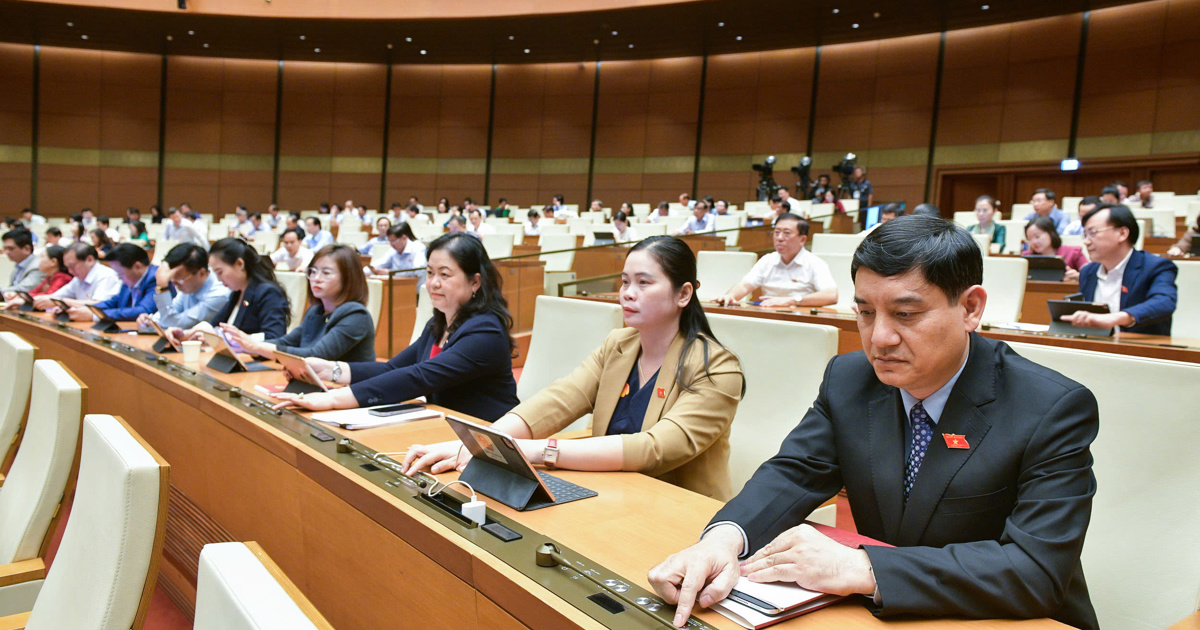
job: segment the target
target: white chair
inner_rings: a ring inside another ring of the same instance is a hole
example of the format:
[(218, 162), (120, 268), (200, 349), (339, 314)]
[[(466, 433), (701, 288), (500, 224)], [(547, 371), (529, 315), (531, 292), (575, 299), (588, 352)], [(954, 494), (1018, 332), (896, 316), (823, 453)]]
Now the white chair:
[(576, 243), (576, 236), (572, 234), (548, 234), (543, 231), (539, 241), (540, 252), (558, 252), (549, 254), (543, 253), (539, 259), (545, 263), (545, 271), (549, 272), (556, 271), (570, 271), (573, 265)]
[(1024, 218), (1034, 211), (1032, 204), (1026, 203), (1015, 203), (1010, 206), (1011, 210), (1011, 217), (1015, 220), (1024, 220)]
[[(43, 558), (58, 519), (62, 502), (76, 463), (75, 459), (86, 388), (59, 361), (39, 360), (32, 365), (32, 399), (29, 416), (22, 442), (0, 492), (0, 562), (7, 569), (28, 560), (32, 570), (44, 569)], [(30, 611), (42, 585), (40, 575), (26, 573), (26, 579), (15, 580), (0, 587), (0, 616)]]
[(563, 235), (569, 233), (569, 229), (567, 224), (561, 224), (553, 223), (543, 220), (538, 222), (541, 236), (554, 235)]
[(1089, 388), (1098, 400), (1101, 427), (1091, 449), (1098, 486), (1081, 561), (1101, 628), (1139, 629), (1164, 628), (1195, 611), (1200, 580), (1200, 546), (1195, 535), (1200, 512), (1200, 458), (1195, 457), (1195, 445), (1200, 443), (1200, 423), (1184, 409), (1200, 379), (1200, 365), (1015, 342), (1012, 347), (1028, 359), (1057, 371)]
[[(815, 399), (828, 362), (837, 353), (838, 331), (836, 327), (739, 316), (713, 314), (707, 317), (717, 340), (738, 355), (747, 384), (745, 396), (739, 404), (732, 428), (730, 468), (734, 493), (738, 492), (760, 464), (776, 454), (785, 437), (798, 424)], [(786, 374), (787, 386), (781, 386), (780, 378)]]
[(1027, 222), (1023, 220), (1000, 220), (995, 222), (1005, 227), (1006, 232), (1004, 253), (1009, 254), (1019, 254), (1022, 250), (1022, 246), (1025, 236), (1025, 227)]
[(679, 216), (669, 216), (664, 218), (665, 229), (668, 234), (677, 234), (687, 223), (693, 216), (690, 212), (685, 215)]
[(489, 258), (493, 260), (511, 257), (513, 252), (514, 242), (511, 233), (498, 232), (494, 234), (488, 234), (482, 235), (481, 239)]
[(1152, 220), (1152, 233), (1148, 236), (1169, 237), (1173, 238), (1176, 236), (1175, 221), (1175, 213), (1173, 208), (1163, 209), (1150, 209), (1134, 208), (1132, 211), (1135, 218), (1140, 219), (1147, 218)]
[(524, 238), (524, 223), (505, 223), (495, 225), (498, 233), (509, 235), (514, 245), (522, 245)]
[(837, 254), (825, 253), (817, 256), (828, 265), (831, 273), (837, 285), (838, 300), (833, 307), (840, 311), (849, 311), (854, 303), (854, 283), (851, 277), (851, 266), (854, 254)]
[(1178, 294), (1177, 306), (1173, 316), (1171, 333), (1173, 337), (1188, 339), (1200, 339), (1200, 261), (1174, 261), (1178, 268), (1176, 283)]
[(651, 207), (651, 204), (647, 203), (631, 203), (635, 216), (642, 217), (649, 215)]
[(290, 322), (288, 326), (289, 331), (302, 323), (307, 303), (307, 293), (308, 281), (305, 273), (288, 271), (276, 271), (275, 274), (278, 281), (284, 289), (290, 305)]
[(160, 239), (155, 242), (154, 254), (152, 260), (152, 264), (157, 265), (161, 264), (163, 260), (169, 251), (180, 243), (174, 241)]
[(30, 612), (0, 618), (0, 628), (25, 628), (32, 630), (142, 630), (157, 575), (165, 528), (170, 467), (119, 419), (103, 415), (87, 415), (83, 423), (79, 478), (71, 514), (53, 564)]
[(1025, 258), (992, 257), (983, 257), (983, 286), (987, 294), (987, 302), (981, 323), (1007, 323), (1020, 321), (1028, 272), (1028, 262)]
[(698, 298), (703, 301), (710, 301), (724, 295), (748, 273), (757, 261), (757, 255), (752, 252), (732, 252), (700, 251), (697, 257), (697, 278), (700, 286), (696, 293)]
[(668, 234), (668, 224), (661, 222), (659, 223), (641, 223), (633, 225), (636, 229), (640, 240), (651, 236), (663, 236)]
[[(518, 399), (525, 401), (558, 379), (568, 375), (581, 364), (590, 353), (599, 347), (612, 330), (623, 326), (623, 310), (615, 303), (555, 297), (544, 295), (537, 297), (533, 327), (526, 361), (517, 386)], [(590, 425), (592, 415), (588, 414), (564, 430), (585, 428)]]
[(974, 211), (962, 211), (960, 212), (954, 212), (953, 217), (953, 222), (964, 228), (967, 228), (978, 223), (978, 221)]
[(268, 255), (276, 250), (279, 245), (279, 233), (269, 230), (264, 230), (255, 234), (252, 241), (258, 251), (262, 254)]
[(737, 246), (740, 235), (740, 227), (744, 226), (745, 222), (745, 215), (739, 215), (727, 214), (715, 216), (715, 228), (718, 232), (717, 235), (725, 238), (727, 248), (732, 248)]
[(865, 233), (861, 232), (857, 234), (843, 234), (819, 233), (812, 235), (811, 251), (815, 254), (833, 253), (838, 254), (853, 254), (859, 245), (865, 237)]
[(5, 331), (0, 333), (0, 366), (4, 366), (4, 374), (0, 378), (0, 448), (6, 451), (0, 464), (0, 471), (10, 462), (14, 454), (29, 403), (36, 348), (14, 333)]
[(230, 542), (204, 545), (199, 557), (194, 630), (333, 630), (331, 626), (262, 549), (257, 543)]
[(9, 281), (16, 266), (14, 262), (6, 256), (0, 257), (0, 282), (3, 282), (6, 286)]
[(1062, 197), (1060, 206), (1062, 210), (1069, 213), (1071, 212), (1078, 213), (1078, 208), (1083, 197)]
[(990, 246), (992, 237), (988, 234), (971, 234), (981, 251), (982, 256), (986, 257), (990, 255), (991, 251)]
[(418, 339), (424, 331), (428, 321), (433, 317), (433, 309), (427, 288), (423, 283), (418, 290), (414, 328), (410, 341), (410, 345)]
[(372, 318), (373, 326), (378, 330), (383, 298), (383, 281), (378, 278), (368, 277), (367, 282), (368, 296), (366, 306)]
[(337, 241), (339, 243), (352, 246), (356, 249), (366, 244), (369, 238), (369, 234), (360, 229), (359, 224), (348, 226), (343, 224), (339, 230)]

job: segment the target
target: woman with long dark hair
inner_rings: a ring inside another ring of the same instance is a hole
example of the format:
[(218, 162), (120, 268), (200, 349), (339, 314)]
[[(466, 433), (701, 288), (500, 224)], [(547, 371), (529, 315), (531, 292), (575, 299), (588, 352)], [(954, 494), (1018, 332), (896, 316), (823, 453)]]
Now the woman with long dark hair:
[(512, 371), (512, 355), (516, 346), (510, 334), (513, 322), (501, 290), (501, 279), (478, 238), (465, 234), (446, 234), (433, 241), (428, 248), (426, 285), (434, 311), (420, 338), (387, 363), (330, 361), (316, 358), (305, 359), (322, 380), (351, 386), (323, 393), (300, 396), (279, 393), (280, 407), (295, 405), (312, 410), (342, 409), (396, 403), (425, 395), (429, 402), (492, 422), (518, 403)]
[(223, 238), (214, 243), (209, 251), (209, 265), (215, 278), (231, 291), (229, 299), (211, 320), (185, 331), (173, 328), (167, 331), (180, 339), (201, 339), (201, 331), (218, 327), (223, 323), (230, 324), (246, 334), (263, 333), (268, 340), (285, 336), (290, 316), (290, 306), (285, 292), (276, 280), (273, 267), (269, 259), (259, 255), (252, 245), (238, 238)]
[[(738, 358), (715, 339), (696, 295), (696, 259), (689, 247), (677, 237), (661, 236), (646, 238), (631, 249), (622, 272), (620, 298), (627, 328), (617, 329), (574, 371), (512, 410), (492, 426), (514, 438), (531, 463), (571, 469), (599, 471), (614, 470), (637, 471), (724, 501), (732, 496), (728, 467), (730, 427), (745, 386)], [(407, 473), (427, 468), (435, 473), (464, 468), (471, 455), (457, 441), (409, 447), (404, 463)], [(592, 437), (559, 441), (547, 439), (587, 413), (593, 413)]]
[(1066, 266), (1064, 281), (1076, 281), (1079, 277), (1079, 273), (1088, 262), (1082, 247), (1078, 246), (1064, 245), (1051, 218), (1039, 216), (1027, 223), (1025, 227), (1026, 240), (1028, 248), (1020, 254), (1024, 256), (1036, 255), (1047, 256), (1057, 256), (1063, 258)]

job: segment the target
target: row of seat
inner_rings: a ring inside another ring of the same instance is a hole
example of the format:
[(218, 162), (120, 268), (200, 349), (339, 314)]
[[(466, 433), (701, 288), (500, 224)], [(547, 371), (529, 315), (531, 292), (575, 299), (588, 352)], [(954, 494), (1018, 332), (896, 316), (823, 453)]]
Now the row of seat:
[[(1082, 561), (1102, 628), (1163, 628), (1195, 611), (1200, 593), (1200, 544), (1194, 532), (1200, 515), (1200, 460), (1193, 452), (1200, 439), (1200, 427), (1189, 407), (1193, 386), (1200, 381), (1200, 365), (1040, 345), (1011, 344), (1020, 354), (1087, 386), (1099, 401), (1100, 433), (1091, 448), (1098, 485)], [(748, 385), (732, 425), (730, 471), (736, 493), (762, 461), (773, 455), (816, 396), (827, 363), (837, 351), (836, 328), (775, 320), (709, 314), (708, 319), (717, 338), (738, 355)], [(561, 376), (568, 374), (623, 321), (618, 307), (612, 303), (541, 296), (538, 301), (528, 358), (518, 386), (518, 398), (525, 400)], [(586, 428), (586, 420), (567, 429)]]
[[(6, 367), (0, 381), (0, 444), (11, 444), (4, 461), (12, 460), (0, 488), (0, 630), (141, 630), (156, 581), (166, 528), (170, 466), (121, 419), (110, 415), (84, 414), (88, 389), (61, 362), (36, 358), (37, 349), (15, 333), (0, 331), (0, 364)], [(195, 627), (200, 630), (327, 629), (332, 628), (254, 542), (207, 545), (201, 553)], [(72, 500), (66, 528), (48, 573), (44, 560), (67, 501)]]

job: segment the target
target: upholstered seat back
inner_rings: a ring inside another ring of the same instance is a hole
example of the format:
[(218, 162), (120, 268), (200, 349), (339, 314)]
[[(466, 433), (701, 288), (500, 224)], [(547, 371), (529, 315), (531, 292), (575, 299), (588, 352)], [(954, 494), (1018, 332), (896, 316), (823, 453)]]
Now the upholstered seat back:
[(166, 514), (164, 498), (168, 488), (169, 468), (112, 416), (88, 415), (84, 420), (79, 481), (70, 517), (60, 546), (28, 620), (27, 630), (140, 630), (156, 576), (150, 569), (161, 550)]
[(422, 284), (418, 291), (416, 310), (416, 317), (412, 334), (410, 344), (416, 341), (424, 331), (426, 325), (433, 315), (433, 309), (427, 287)]
[(307, 304), (307, 292), (308, 282), (306, 274), (307, 270), (299, 271), (276, 271), (275, 275), (279, 283), (284, 289), (290, 305), (290, 322), (288, 328), (290, 330), (302, 324)]
[(984, 256), (983, 261), (983, 286), (987, 294), (987, 302), (982, 319), (983, 323), (1006, 323), (1020, 321), (1028, 271), (1028, 261), (1022, 258), (1007, 258)]
[(59, 506), (73, 466), (78, 442), (85, 386), (57, 361), (39, 360), (34, 363), (32, 378), (32, 402), (23, 440), (4, 484), (0, 489), (0, 564), (31, 559), (40, 555), (51, 522)]
[(817, 255), (828, 253), (841, 254), (853, 254), (859, 245), (865, 237), (865, 233), (850, 234), (818, 233), (812, 235), (810, 250)]
[(318, 628), (306, 615), (297, 603), (245, 543), (232, 542), (206, 545), (201, 552), (199, 561), (194, 630), (314, 630)]
[(732, 252), (700, 251), (697, 257), (697, 279), (700, 285), (696, 293), (698, 298), (703, 301), (710, 301), (724, 295), (742, 280), (759, 259), (754, 252)]
[(34, 365), (35, 347), (13, 332), (0, 332), (0, 401), (0, 460), (4, 457), (3, 453), (15, 439), (25, 415), (29, 399)]

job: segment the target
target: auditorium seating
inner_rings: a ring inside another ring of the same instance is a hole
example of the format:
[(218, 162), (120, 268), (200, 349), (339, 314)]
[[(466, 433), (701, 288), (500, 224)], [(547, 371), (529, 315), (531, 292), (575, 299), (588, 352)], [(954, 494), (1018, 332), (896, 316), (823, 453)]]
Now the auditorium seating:
[[(624, 324), (622, 312), (618, 304), (544, 296), (537, 297), (532, 334), (526, 360), (517, 387), (517, 395), (520, 400), (525, 401), (558, 379), (569, 375), (591, 352), (600, 347), (609, 333)], [(590, 423), (591, 415), (589, 414), (572, 425), (571, 429), (586, 428)]]
[(540, 252), (558, 252), (549, 254), (544, 253), (539, 257), (545, 264), (545, 271), (549, 272), (560, 271), (570, 271), (574, 261), (576, 242), (575, 234), (549, 234), (544, 229), (540, 239)]
[(983, 286), (987, 294), (987, 302), (982, 319), (982, 323), (1007, 323), (1020, 321), (1021, 314), (1028, 272), (1028, 261), (1021, 258), (1003, 258), (990, 256), (983, 259)]
[[(39, 359), (33, 365), (30, 413), (21, 445), (0, 491), (0, 563), (7, 568), (24, 561), (42, 562), (75, 469), (80, 424), (85, 403), (86, 386), (78, 381), (70, 371), (57, 361)], [(0, 581), (0, 616), (29, 611), (42, 585), (41, 578)]]
[(1175, 261), (1178, 268), (1178, 274), (1176, 280), (1178, 295), (1177, 307), (1173, 317), (1171, 336), (1187, 339), (1200, 339), (1200, 261)]
[(410, 343), (414, 343), (422, 334), (427, 323), (433, 315), (433, 309), (426, 285), (422, 284), (418, 290), (415, 321)]
[(703, 301), (711, 301), (724, 295), (744, 277), (756, 263), (758, 256), (752, 252), (730, 252), (700, 251), (697, 257), (697, 279), (700, 285), (696, 292), (698, 298)]
[(3, 373), (0, 377), (0, 448), (7, 446), (5, 454), (0, 454), (0, 464), (6, 465), (14, 455), (29, 401), (36, 349), (17, 334), (5, 331), (0, 333), (0, 366), (3, 366)]
[(301, 324), (305, 313), (307, 300), (307, 278), (305, 273), (288, 271), (277, 271), (275, 273), (277, 279), (284, 290), (290, 305), (290, 320), (288, 326), (289, 331)]
[(838, 300), (832, 307), (842, 311), (849, 311), (854, 303), (854, 284), (851, 275), (851, 265), (853, 258), (853, 254), (832, 253), (818, 254), (818, 257), (828, 265), (831, 273), (837, 285), (838, 293)]
[(1011, 220), (998, 220), (997, 224), (1005, 227), (1006, 231), (1004, 254), (1020, 254), (1025, 237), (1024, 230), (1027, 222), (1019, 219)]
[(980, 249), (982, 256), (986, 257), (991, 255), (991, 251), (990, 246), (992, 237), (987, 234), (971, 234)]
[(1020, 343), (1012, 345), (1020, 354), (1087, 386), (1098, 399), (1101, 429), (1092, 447), (1097, 489), (1082, 559), (1090, 594), (1102, 628), (1142, 629), (1163, 628), (1195, 611), (1200, 580), (1200, 540), (1197, 536), (1197, 507), (1200, 503), (1200, 458), (1195, 457), (1195, 446), (1200, 443), (1200, 426), (1190, 405), (1196, 383), (1200, 381), (1200, 365)]
[(167, 254), (174, 247), (180, 243), (178, 242), (170, 240), (159, 239), (156, 242), (152, 260), (152, 265), (160, 265)]
[(157, 576), (166, 519), (170, 467), (119, 419), (104, 415), (89, 415), (84, 419), (79, 481), (70, 517), (52, 567), (30, 612), (0, 618), (0, 629), (28, 628), (32, 630), (141, 630)]
[(332, 630), (332, 627), (257, 543), (228, 542), (204, 545), (199, 557), (194, 630)]
[(815, 254), (833, 253), (838, 254), (853, 254), (865, 236), (863, 233), (855, 234), (816, 233), (812, 235), (810, 250)]
[(730, 469), (735, 494), (743, 486), (760, 464), (775, 454), (786, 436), (799, 422), (816, 397), (827, 363), (837, 352), (838, 331), (835, 327), (729, 315), (710, 314), (708, 318), (713, 331), (719, 341), (738, 356), (747, 386), (732, 426)]
[(14, 262), (5, 255), (5, 256), (0, 257), (0, 283), (7, 287), (9, 281), (16, 266)]
[(511, 234), (500, 232), (493, 234), (486, 234), (481, 237), (482, 242), (489, 257), (493, 260), (512, 256), (514, 241)]
[(383, 282), (380, 278), (368, 277), (367, 282), (368, 293), (366, 306), (372, 318), (373, 325), (378, 329), (381, 312), (383, 299)]

